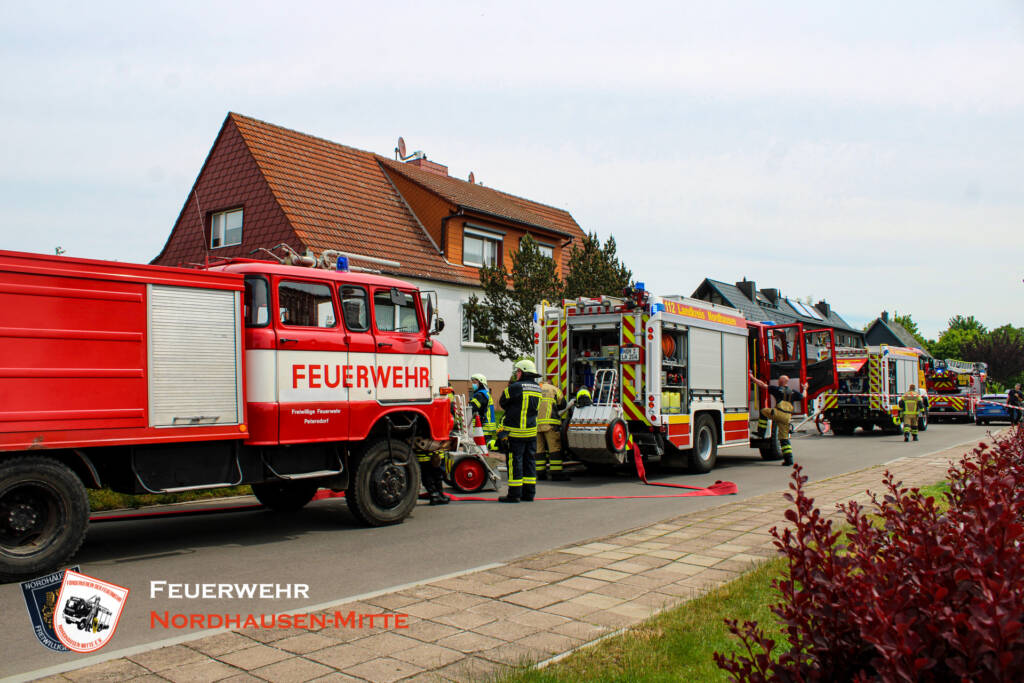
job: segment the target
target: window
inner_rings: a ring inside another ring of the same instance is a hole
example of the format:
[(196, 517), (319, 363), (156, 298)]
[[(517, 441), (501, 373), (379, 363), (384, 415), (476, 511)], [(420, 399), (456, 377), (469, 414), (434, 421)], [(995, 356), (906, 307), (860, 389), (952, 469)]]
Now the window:
[(281, 282), (278, 291), (278, 299), (281, 323), (290, 326), (329, 328), (336, 326), (336, 318), (330, 289), (327, 285), (297, 282)]
[(374, 316), (377, 330), (383, 332), (400, 332), (411, 333), (418, 332), (420, 328), (415, 305), (415, 297), (408, 293), (393, 288), (389, 290), (377, 290), (374, 294)]
[(493, 266), (499, 263), (501, 239), (500, 235), (493, 235), (480, 231), (473, 231), (469, 229), (464, 229), (463, 254), (463, 264), (479, 267), (484, 266)]
[(215, 248), (240, 244), (242, 239), (243, 209), (221, 212), (213, 214), (211, 222), (211, 248)]
[(244, 295), (244, 314), (246, 327), (263, 327), (269, 324), (269, 289), (267, 281), (262, 277), (246, 276), (244, 283), (245, 288)]
[(345, 326), (351, 331), (369, 331), (369, 315), (368, 296), (366, 290), (360, 287), (344, 285), (339, 288), (339, 293)]
[(475, 335), (473, 325), (468, 313), (467, 304), (463, 302), (462, 307), (462, 337), (461, 339), (463, 344), (470, 344), (475, 343)]
[(553, 259), (554, 255), (554, 250), (553, 246), (537, 242), (537, 247), (540, 254), (545, 257)]

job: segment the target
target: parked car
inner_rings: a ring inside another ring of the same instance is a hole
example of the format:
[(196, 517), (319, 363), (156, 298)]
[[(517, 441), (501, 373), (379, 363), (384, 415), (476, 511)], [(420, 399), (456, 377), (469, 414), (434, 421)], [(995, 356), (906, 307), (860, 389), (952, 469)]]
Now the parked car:
[(976, 417), (975, 421), (977, 425), (986, 425), (994, 421), (1000, 421), (1011, 422), (1008, 408), (1006, 407), (1007, 395), (1005, 392), (1000, 394), (989, 394), (982, 397), (983, 402), (978, 404), (976, 408)]

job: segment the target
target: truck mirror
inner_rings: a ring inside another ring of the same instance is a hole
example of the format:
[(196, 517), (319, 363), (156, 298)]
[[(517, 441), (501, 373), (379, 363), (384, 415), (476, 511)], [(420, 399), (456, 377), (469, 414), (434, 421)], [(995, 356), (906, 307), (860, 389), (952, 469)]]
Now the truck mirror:
[(434, 335), (438, 334), (443, 331), (445, 326), (445, 322), (443, 318), (438, 317), (436, 320), (435, 326), (431, 334)]

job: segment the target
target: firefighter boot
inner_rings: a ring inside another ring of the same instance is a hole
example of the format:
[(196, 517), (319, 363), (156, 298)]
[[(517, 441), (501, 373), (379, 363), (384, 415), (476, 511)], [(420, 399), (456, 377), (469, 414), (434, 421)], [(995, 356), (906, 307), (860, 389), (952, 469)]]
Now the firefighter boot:
[(910, 438), (910, 433), (905, 431), (904, 434), (904, 440), (905, 442), (909, 442)]
[(499, 502), (504, 503), (519, 503), (521, 499), (518, 491), (514, 495), (511, 490), (507, 495), (499, 497)]
[(916, 432), (912, 434), (912, 440), (916, 442), (918, 441), (918, 435)]

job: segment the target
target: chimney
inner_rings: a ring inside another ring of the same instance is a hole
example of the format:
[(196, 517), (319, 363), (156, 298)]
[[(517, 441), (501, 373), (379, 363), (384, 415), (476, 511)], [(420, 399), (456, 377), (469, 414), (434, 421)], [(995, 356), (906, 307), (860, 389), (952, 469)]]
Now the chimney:
[(773, 304), (777, 306), (781, 297), (781, 292), (777, 289), (762, 289), (761, 293), (770, 300)]
[(744, 277), (743, 281), (735, 283), (735, 285), (751, 302), (756, 302), (756, 283), (753, 281), (749, 281)]
[(830, 317), (831, 310), (830, 305), (824, 300), (820, 300), (816, 305), (817, 310), (826, 318)]
[(412, 159), (405, 163), (434, 174), (446, 177), (448, 176), (448, 168), (447, 166), (430, 161), (424, 156)]
[(888, 312), (883, 310), (881, 314), (881, 320), (884, 322), (888, 322), (889, 318), (888, 316)]

